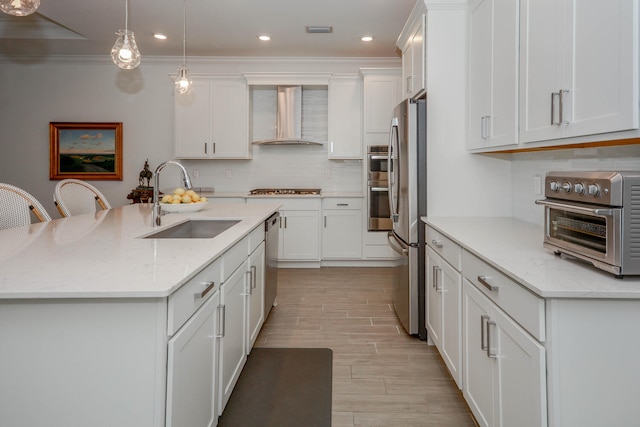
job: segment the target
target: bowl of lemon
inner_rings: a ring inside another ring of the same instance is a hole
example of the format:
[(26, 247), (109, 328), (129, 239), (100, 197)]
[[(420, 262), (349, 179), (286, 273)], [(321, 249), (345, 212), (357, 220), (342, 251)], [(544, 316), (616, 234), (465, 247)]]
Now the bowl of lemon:
[(201, 196), (193, 190), (186, 190), (183, 188), (176, 188), (173, 192), (173, 194), (164, 194), (160, 201), (160, 205), (163, 211), (171, 213), (191, 213), (200, 211), (205, 207), (208, 201), (206, 197)]

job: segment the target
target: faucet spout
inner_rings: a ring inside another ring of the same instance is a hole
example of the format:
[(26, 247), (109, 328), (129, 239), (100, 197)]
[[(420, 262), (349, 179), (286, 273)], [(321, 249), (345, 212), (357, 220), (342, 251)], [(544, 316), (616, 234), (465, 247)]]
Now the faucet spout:
[(152, 218), (153, 226), (161, 226), (161, 209), (159, 197), (159, 176), (160, 172), (166, 165), (171, 164), (175, 165), (181, 169), (183, 181), (186, 188), (188, 190), (192, 188), (192, 184), (189, 176), (187, 171), (182, 164), (178, 162), (169, 160), (162, 163), (156, 168), (154, 175), (154, 187), (153, 202), (154, 200), (153, 213)]

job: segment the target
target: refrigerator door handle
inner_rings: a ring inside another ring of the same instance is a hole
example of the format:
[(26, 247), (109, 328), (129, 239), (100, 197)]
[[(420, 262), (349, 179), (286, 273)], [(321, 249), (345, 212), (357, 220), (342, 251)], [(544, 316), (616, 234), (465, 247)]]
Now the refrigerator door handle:
[(391, 248), (397, 253), (404, 256), (408, 256), (409, 250), (408, 246), (406, 248), (400, 245), (398, 241), (395, 237), (391, 231), (389, 234), (388, 232), (388, 240)]
[[(396, 172), (397, 164), (392, 161), (396, 156), (397, 143), (399, 135), (398, 134), (398, 120), (395, 116), (391, 121), (389, 136), (389, 143), (387, 156), (388, 156), (387, 162), (388, 166), (388, 192), (390, 212), (390, 216), (393, 222), (398, 223), (399, 217), (397, 210), (397, 206), (393, 205), (396, 198), (394, 191), (397, 176)], [(394, 144), (394, 135), (395, 137), (396, 144)]]

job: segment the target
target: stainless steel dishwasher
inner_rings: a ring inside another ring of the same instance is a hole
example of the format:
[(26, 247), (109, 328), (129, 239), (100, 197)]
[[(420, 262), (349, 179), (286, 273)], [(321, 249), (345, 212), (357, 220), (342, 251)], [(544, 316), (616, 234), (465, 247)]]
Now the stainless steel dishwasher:
[(279, 236), (279, 229), (280, 217), (278, 211), (265, 221), (265, 256), (266, 260), (265, 277), (264, 304), (264, 316), (265, 320), (270, 312), (271, 308), (277, 304), (277, 280), (278, 276), (277, 271)]

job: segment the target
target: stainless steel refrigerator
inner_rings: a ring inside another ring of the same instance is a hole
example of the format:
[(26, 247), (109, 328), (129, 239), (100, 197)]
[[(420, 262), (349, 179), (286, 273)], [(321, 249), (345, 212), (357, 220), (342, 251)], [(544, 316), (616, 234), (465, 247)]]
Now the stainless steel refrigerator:
[(398, 266), (394, 267), (393, 284), (393, 303), (397, 316), (408, 333), (426, 339), (425, 319), (424, 312), (425, 290), (424, 265), (425, 261), (424, 224), (419, 218), (426, 215), (426, 162), (427, 158), (426, 135), (427, 118), (426, 113), (426, 97), (415, 100), (405, 100), (394, 109), (394, 115), (390, 127), (388, 160), (389, 176), (389, 199), (393, 230), (388, 233), (389, 244), (400, 257)]

